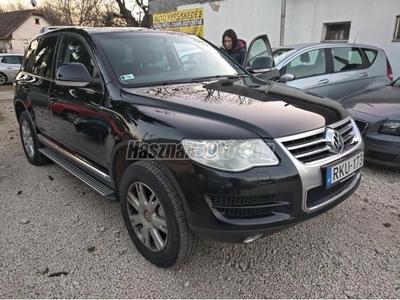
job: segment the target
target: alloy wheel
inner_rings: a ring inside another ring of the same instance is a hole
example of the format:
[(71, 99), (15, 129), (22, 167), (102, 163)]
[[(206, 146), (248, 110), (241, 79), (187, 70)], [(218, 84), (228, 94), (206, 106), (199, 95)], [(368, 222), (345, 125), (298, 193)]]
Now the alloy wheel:
[(4, 84), (5, 82), (6, 84), (6, 76), (5, 75), (0, 73), (0, 85)]
[(23, 143), (27, 154), (28, 154), (29, 157), (33, 157), (35, 153), (34, 147), (34, 143), (31, 129), (27, 121), (25, 119), (22, 123), (22, 127), (21, 127)]
[(141, 242), (150, 250), (154, 252), (160, 252), (166, 247), (168, 239), (168, 230), (167, 221), (165, 217), (164, 210), (160, 202), (154, 192), (146, 185), (140, 182), (134, 182), (129, 188), (127, 196), (127, 202), (129, 218), (135, 233)]

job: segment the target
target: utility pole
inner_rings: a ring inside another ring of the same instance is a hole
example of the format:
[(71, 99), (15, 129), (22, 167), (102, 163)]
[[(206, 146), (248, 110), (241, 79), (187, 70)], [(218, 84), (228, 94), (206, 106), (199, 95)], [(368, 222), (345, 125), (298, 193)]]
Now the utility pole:
[(286, 7), (286, 0), (281, 0), (281, 16), (280, 33), (280, 40), (279, 44), (280, 46), (284, 45), (284, 39), (285, 25)]

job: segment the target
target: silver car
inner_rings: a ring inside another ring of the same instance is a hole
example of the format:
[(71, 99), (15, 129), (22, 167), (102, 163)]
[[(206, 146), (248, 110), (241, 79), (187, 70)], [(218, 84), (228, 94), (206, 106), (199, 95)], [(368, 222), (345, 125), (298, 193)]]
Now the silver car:
[(304, 44), (291, 45), (273, 48), (273, 56), (275, 65), (280, 73), (280, 81), (287, 85), (306, 90), (327, 97), (337, 100), (356, 92), (369, 89), (373, 89), (390, 83), (393, 79), (392, 69), (383, 49), (372, 46), (359, 44), (339, 43), (330, 44), (326, 43), (312, 43)]
[(12, 81), (18, 72), (19, 72), (23, 58), (23, 54), (18, 54), (2, 53), (4, 54), (0, 54), (0, 85), (2, 85), (8, 82), (12, 82)]

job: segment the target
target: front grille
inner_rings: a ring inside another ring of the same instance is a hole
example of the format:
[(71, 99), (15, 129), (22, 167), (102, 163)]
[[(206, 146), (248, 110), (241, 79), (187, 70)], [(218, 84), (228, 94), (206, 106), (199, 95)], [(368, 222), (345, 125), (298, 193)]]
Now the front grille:
[(306, 204), (308, 208), (311, 208), (318, 205), (330, 200), (331, 199), (340, 194), (350, 187), (358, 177), (359, 172), (356, 172), (355, 174), (346, 180), (328, 189), (324, 185), (311, 189), (307, 191), (307, 197)]
[(234, 208), (222, 208), (218, 209), (221, 214), (228, 218), (248, 218), (265, 217), (270, 216), (272, 212), (272, 208), (265, 207), (262, 207), (258, 208), (240, 208), (242, 209)]
[[(283, 142), (283, 145), (290, 151), (292, 155), (300, 161), (304, 163), (309, 163), (317, 161), (337, 154), (330, 152), (331, 148), (330, 142), (325, 139), (325, 130), (323, 132), (300, 138), (293, 140)], [(331, 128), (337, 130), (341, 134), (344, 144), (344, 151), (348, 150), (354, 146), (353, 141), (354, 135), (353, 124), (350, 120), (342, 125), (336, 127), (332, 126)]]
[(275, 199), (274, 195), (251, 196), (234, 196), (222, 195), (210, 194), (209, 193), (208, 198), (210, 200), (213, 207), (222, 206), (238, 206), (259, 205), (273, 203)]
[(362, 133), (365, 131), (365, 130), (368, 124), (369, 123), (359, 120), (355, 119), (354, 122), (355, 120), (356, 125), (358, 128), (361, 134)]
[(243, 218), (262, 218), (267, 217), (273, 215), (273, 208), (279, 206), (283, 205), (287, 205), (287, 202), (276, 201), (275, 196), (273, 195), (247, 196), (235, 196), (212, 194), (208, 194), (204, 196), (208, 201), (208, 203), (214, 212), (216, 211), (222, 215), (227, 218), (236, 218), (234, 219)]

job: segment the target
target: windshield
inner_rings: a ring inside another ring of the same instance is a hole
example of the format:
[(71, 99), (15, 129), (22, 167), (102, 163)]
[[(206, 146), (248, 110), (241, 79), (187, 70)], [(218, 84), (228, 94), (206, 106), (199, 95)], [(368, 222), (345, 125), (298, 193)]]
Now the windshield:
[(94, 38), (98, 41), (104, 52), (117, 78), (122, 84), (130, 86), (142, 86), (167, 83), (182, 82), (189, 82), (199, 78), (203, 78), (225, 76), (233, 76), (244, 75), (245, 73), (235, 62), (227, 57), (207, 42), (197, 37), (178, 33), (162, 32), (164, 33), (150, 32), (114, 32), (116, 33), (98, 34), (93, 34)]
[(277, 48), (279, 49), (274, 49), (272, 53), (275, 64), (276, 65), (279, 63), (294, 52), (295, 52), (295, 49), (291, 48)]

